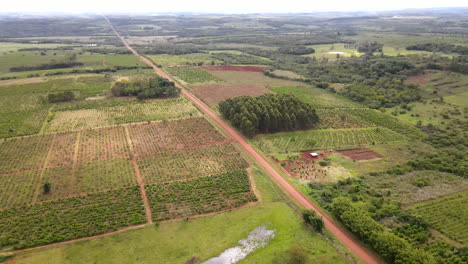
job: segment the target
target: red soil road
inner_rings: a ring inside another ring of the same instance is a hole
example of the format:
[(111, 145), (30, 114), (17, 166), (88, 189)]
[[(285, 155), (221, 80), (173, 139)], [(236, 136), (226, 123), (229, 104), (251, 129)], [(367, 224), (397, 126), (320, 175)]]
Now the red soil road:
[[(176, 84), (181, 89), (181, 93), (221, 127), (237, 141), (240, 145), (247, 152), (263, 167), (282, 189), (286, 192), (299, 204), (306, 209), (313, 209), (322, 217), (326, 228), (333, 234), (364, 263), (372, 264), (376, 264), (380, 263), (376, 257), (354, 240), (344, 231), (333, 222), (327, 215), (322, 212), (320, 208), (309, 199), (307, 198), (288, 182), (270, 165), (265, 158), (261, 155), (239, 134), (218, 116), (206, 105), (200, 100), (180, 86)], [(139, 57), (142, 61), (151, 66), (160, 76), (172, 81), (175, 81), (148, 59), (138, 54), (118, 33), (107, 18), (105, 17), (115, 34), (134, 55)]]

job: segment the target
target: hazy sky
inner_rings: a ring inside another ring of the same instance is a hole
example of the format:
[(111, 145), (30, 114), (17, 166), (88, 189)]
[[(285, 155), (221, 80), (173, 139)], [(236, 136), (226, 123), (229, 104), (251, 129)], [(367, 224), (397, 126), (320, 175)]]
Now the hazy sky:
[(235, 0), (233, 1), (225, 0), (131, 0), (127, 1), (121, 0), (1, 0), (0, 12), (110, 12), (211, 12), (234, 13), (265, 12), (303, 12), (326, 11), (345, 11), (368, 10), (394, 10), (408, 8), (451, 7), (468, 7), (468, 0), (399, 0), (386, 1), (372, 0), (335, 0), (331, 1), (315, 0), (289, 0), (285, 1), (271, 0)]

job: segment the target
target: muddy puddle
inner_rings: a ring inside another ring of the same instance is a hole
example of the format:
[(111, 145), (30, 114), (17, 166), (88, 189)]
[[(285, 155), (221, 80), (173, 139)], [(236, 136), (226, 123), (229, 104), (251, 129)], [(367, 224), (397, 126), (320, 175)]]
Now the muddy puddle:
[(232, 247), (228, 249), (223, 252), (218, 256), (210, 259), (201, 264), (231, 264), (236, 263), (243, 259), (248, 255), (263, 247), (267, 246), (270, 241), (275, 237), (276, 230), (270, 230), (265, 226), (260, 226), (250, 232), (247, 238), (243, 239), (239, 241), (237, 246)]

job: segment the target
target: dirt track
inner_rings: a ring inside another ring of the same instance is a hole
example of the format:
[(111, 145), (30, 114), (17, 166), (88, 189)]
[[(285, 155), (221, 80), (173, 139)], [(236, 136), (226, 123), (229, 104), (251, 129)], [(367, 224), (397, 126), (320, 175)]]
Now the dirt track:
[[(332, 233), (364, 263), (374, 264), (379, 263), (376, 257), (369, 252), (358, 243), (351, 238), (332, 221), (328, 216), (323, 213), (320, 208), (307, 198), (288, 182), (269, 164), (265, 158), (261, 155), (239, 134), (218, 116), (207, 106), (200, 100), (183, 88), (176, 84), (181, 89), (181, 93), (222, 128), (238, 142), (241, 146), (247, 152), (255, 159), (283, 190), (299, 204), (306, 209), (313, 209), (322, 217), (326, 228)], [(115, 33), (117, 37), (119, 37), (124, 44), (134, 55), (139, 57), (142, 61), (151, 66), (160, 76), (172, 81), (174, 80), (155, 65), (153, 62), (137, 53), (118, 33), (107, 18), (105, 18)]]

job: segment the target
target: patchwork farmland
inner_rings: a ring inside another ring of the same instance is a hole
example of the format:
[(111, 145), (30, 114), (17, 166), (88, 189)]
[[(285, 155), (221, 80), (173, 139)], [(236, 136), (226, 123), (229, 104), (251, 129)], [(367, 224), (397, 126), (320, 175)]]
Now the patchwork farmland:
[[(233, 142), (225, 138), (205, 118), (194, 117), (183, 119), (126, 125), (28, 137), (7, 139), (0, 146), (0, 175), (3, 183), (0, 194), (0, 245), (21, 248), (61, 241), (113, 231), (126, 226), (145, 223), (147, 219), (162, 220), (234, 208), (256, 199), (250, 187), (250, 182), (245, 170), (249, 165), (241, 156)], [(149, 200), (151, 216), (145, 215), (145, 198)], [(141, 188), (148, 190), (148, 197), (140, 194)], [(137, 180), (141, 171), (143, 183)], [(49, 184), (49, 190), (45, 190), (44, 183)], [(66, 234), (61, 232), (65, 229), (70, 230)], [(39, 216), (42, 221), (35, 221)], [(30, 228), (22, 228), (26, 224)]]

